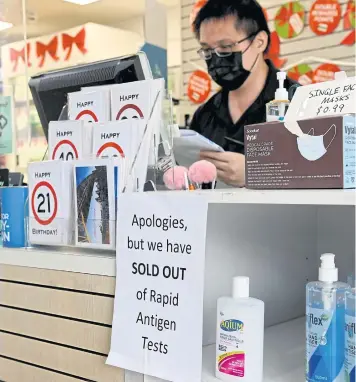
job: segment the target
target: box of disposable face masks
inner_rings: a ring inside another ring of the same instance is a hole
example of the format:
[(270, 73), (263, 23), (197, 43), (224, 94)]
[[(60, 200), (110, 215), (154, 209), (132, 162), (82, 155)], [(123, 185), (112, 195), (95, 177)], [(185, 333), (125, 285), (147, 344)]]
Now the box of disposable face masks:
[(299, 129), (298, 135), (287, 129), (284, 122), (276, 122), (246, 126), (245, 135), (246, 187), (252, 189), (295, 189), (299, 188), (310, 189), (355, 188), (356, 182), (356, 138), (355, 117), (354, 114), (330, 116), (306, 119), (298, 121)]

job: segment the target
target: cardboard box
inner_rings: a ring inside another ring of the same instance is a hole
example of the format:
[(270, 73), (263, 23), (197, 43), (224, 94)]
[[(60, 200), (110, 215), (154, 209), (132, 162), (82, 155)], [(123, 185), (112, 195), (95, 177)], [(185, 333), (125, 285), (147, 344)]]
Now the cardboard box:
[(276, 122), (245, 126), (245, 132), (246, 185), (249, 189), (295, 189), (299, 188), (310, 189), (355, 188), (356, 182), (356, 146), (355, 115), (341, 115), (307, 119), (297, 122), (304, 135), (298, 136), (293, 134), (286, 128), (283, 122)]

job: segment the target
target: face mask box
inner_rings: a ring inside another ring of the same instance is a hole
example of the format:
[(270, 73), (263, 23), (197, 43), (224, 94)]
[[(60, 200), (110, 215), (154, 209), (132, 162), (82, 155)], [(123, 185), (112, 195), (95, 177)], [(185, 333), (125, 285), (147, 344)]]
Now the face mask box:
[(30, 163), (28, 167), (29, 199), (29, 240), (31, 244), (52, 245), (68, 245), (72, 244), (73, 234), (73, 222), (74, 218), (73, 213), (73, 161), (46, 161), (44, 162), (36, 162)]
[(93, 123), (86, 123), (82, 121), (56, 121), (49, 123), (49, 158), (52, 160), (63, 160), (67, 161), (70, 160), (85, 159), (91, 156), (92, 137)]
[(105, 122), (110, 120), (110, 93), (109, 89), (101, 89), (103, 90), (96, 89), (92, 91), (87, 89), (81, 91), (68, 94), (68, 114), (70, 120), (81, 120), (85, 122)]
[(250, 189), (339, 189), (356, 188), (356, 144), (355, 115), (341, 115), (306, 119), (298, 122), (304, 135), (296, 136), (286, 129), (283, 123), (277, 122), (245, 126), (245, 135), (246, 187)]

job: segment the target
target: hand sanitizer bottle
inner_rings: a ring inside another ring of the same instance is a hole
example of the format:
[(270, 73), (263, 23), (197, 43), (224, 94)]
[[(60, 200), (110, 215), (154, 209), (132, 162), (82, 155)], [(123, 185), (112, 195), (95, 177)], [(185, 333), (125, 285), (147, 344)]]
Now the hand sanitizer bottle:
[(356, 382), (356, 312), (355, 308), (356, 302), (356, 289), (354, 288), (346, 291), (346, 303), (345, 326), (345, 382)]
[(319, 269), (319, 281), (308, 283), (306, 289), (306, 296), (307, 300), (306, 311), (306, 380), (309, 382), (344, 382), (344, 362), (345, 332), (344, 328), (345, 322), (345, 292), (350, 289), (349, 285), (338, 281), (338, 270), (335, 266), (334, 258), (336, 256), (332, 254), (323, 254), (321, 257), (321, 266)]
[(288, 96), (288, 92), (286, 88), (284, 88), (284, 82), (286, 78), (286, 72), (277, 72), (277, 78), (279, 82), (279, 87), (275, 93), (275, 99), (266, 105), (266, 122), (279, 121), (283, 121), (287, 111), (290, 104), (289, 98)]
[(218, 299), (217, 310), (216, 371), (216, 377), (222, 381), (233, 382), (262, 382), (263, 378), (263, 350), (264, 328), (264, 302), (249, 297), (249, 277), (235, 277), (233, 280), (233, 297), (222, 297)]

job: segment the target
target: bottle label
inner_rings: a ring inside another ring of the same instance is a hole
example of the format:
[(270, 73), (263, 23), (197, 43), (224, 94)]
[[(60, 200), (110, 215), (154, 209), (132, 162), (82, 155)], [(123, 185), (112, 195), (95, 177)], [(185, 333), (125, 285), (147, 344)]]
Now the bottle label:
[(356, 374), (355, 372), (356, 362), (356, 317), (355, 316), (346, 315), (345, 318), (345, 377), (345, 382), (356, 382)]
[(345, 312), (345, 308), (338, 308), (335, 310), (327, 310), (307, 307), (306, 324), (306, 355), (307, 359), (306, 368), (306, 377), (308, 382), (334, 382), (343, 380), (344, 352), (344, 329), (343, 320)]
[(219, 372), (238, 377), (245, 377), (245, 357), (246, 355), (244, 349), (244, 322), (234, 319), (229, 319), (220, 321), (220, 327), (218, 349), (217, 353), (218, 355), (218, 368)]

